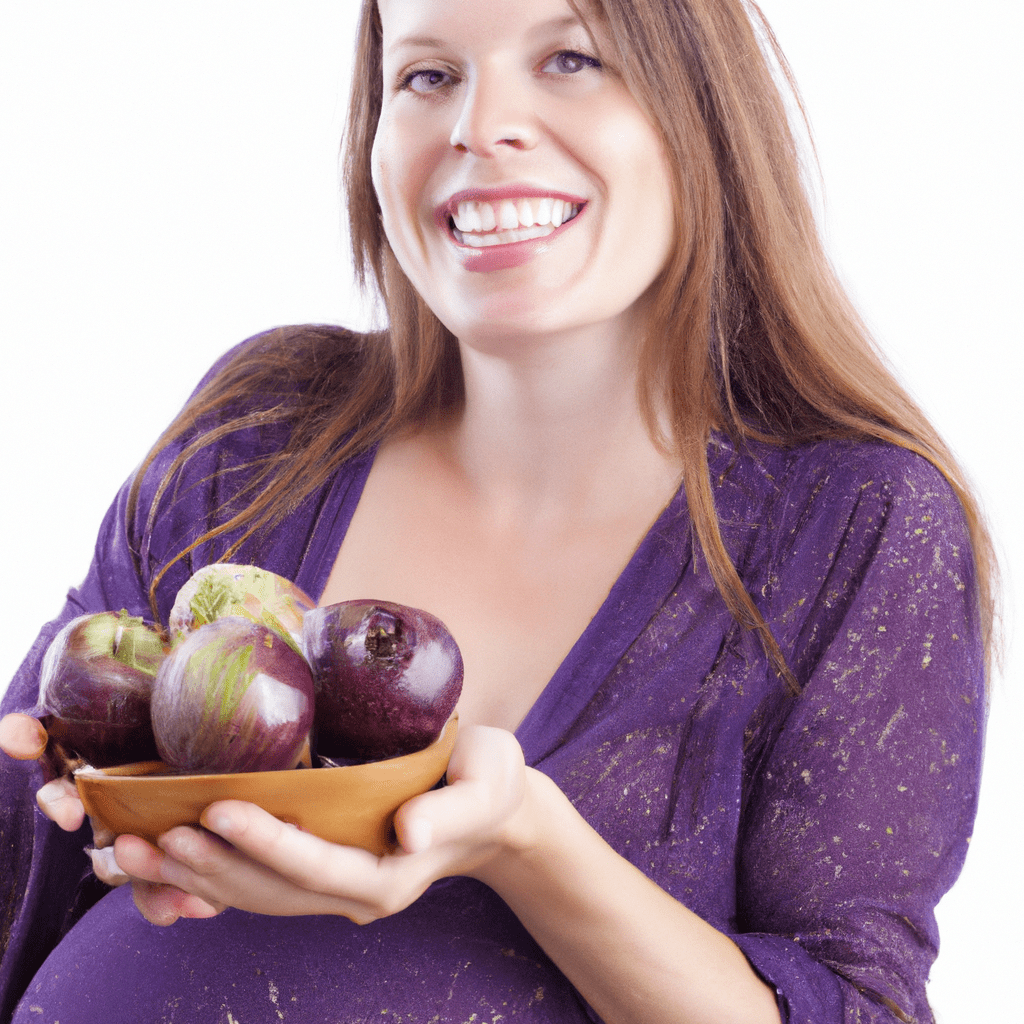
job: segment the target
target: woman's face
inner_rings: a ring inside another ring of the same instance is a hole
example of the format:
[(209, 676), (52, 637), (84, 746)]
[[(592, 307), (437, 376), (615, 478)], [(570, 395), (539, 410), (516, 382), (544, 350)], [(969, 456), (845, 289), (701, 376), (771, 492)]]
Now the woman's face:
[(459, 338), (483, 341), (517, 335), (555, 335), (598, 324), (631, 325), (637, 302), (665, 266), (674, 238), (671, 175), (659, 134), (608, 61), (611, 52), (598, 24), (583, 25), (565, 0), (379, 0), (383, 28), (384, 102), (373, 149), (373, 175), (389, 242), (405, 273), (441, 321)]

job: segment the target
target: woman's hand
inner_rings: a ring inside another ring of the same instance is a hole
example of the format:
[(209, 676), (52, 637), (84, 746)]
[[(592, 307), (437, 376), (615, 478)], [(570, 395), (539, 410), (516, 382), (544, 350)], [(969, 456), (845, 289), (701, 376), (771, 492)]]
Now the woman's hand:
[[(16, 760), (43, 760), (48, 741), (46, 729), (38, 719), (23, 713), (11, 713), (0, 718), (0, 750)], [(81, 828), (87, 816), (74, 783), (69, 777), (53, 778), (38, 790), (36, 795), (37, 803), (44, 815), (65, 831), (73, 832)], [(128, 877), (117, 865), (112, 852), (113, 835), (93, 824), (94, 847), (88, 851), (93, 862), (94, 873), (107, 884), (116, 886), (129, 881)], [(52, 768), (44, 761), (44, 767), (52, 775)]]
[(228, 906), (259, 913), (277, 915), (338, 914), (364, 924), (406, 908), (437, 878), (476, 872), (512, 840), (525, 789), (526, 772), (520, 747), (510, 732), (478, 725), (461, 730), (447, 772), (448, 785), (409, 800), (396, 814), (396, 830), (400, 846), (394, 853), (379, 857), (360, 849), (332, 844), (284, 823), (254, 805), (238, 801), (222, 801), (209, 806), (202, 816), (203, 830), (187, 827), (172, 829), (159, 839), (159, 849), (134, 836), (119, 836), (114, 847), (117, 865), (133, 879), (134, 899), (145, 917), (155, 924), (170, 924), (180, 916), (209, 916)]
[[(37, 760), (44, 756), (48, 741), (46, 729), (39, 720), (27, 714), (11, 713), (0, 718), (0, 750), (17, 760)], [(44, 814), (66, 831), (78, 831), (85, 819), (85, 813), (73, 782), (67, 778), (58, 778), (50, 781), (37, 792), (37, 801)]]

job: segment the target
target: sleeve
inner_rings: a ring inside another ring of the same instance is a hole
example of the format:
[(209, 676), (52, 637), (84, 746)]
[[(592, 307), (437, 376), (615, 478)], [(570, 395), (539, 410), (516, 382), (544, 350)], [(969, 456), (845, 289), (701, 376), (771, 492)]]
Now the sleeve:
[[(35, 793), (43, 781), (40, 766), (34, 762), (19, 762), (0, 754), (0, 1021), (8, 1020), (19, 997), (52, 948), (74, 922), (106, 889), (94, 879), (84, 848), (92, 841), (88, 823), (77, 833), (66, 833), (51, 822), (36, 808)], [(128, 481), (120, 490), (100, 526), (90, 567), (82, 584), (69, 591), (61, 614), (43, 627), (4, 695), (0, 712), (29, 711), (36, 705), (40, 664), (50, 642), (63, 625), (80, 614), (125, 608), (132, 614), (152, 619), (146, 586), (137, 569), (127, 522)], [(174, 453), (155, 462), (143, 485), (139, 508), (147, 508), (159, 479)], [(200, 517), (199, 506), (204, 499), (197, 491), (195, 503), (183, 502), (169, 532), (186, 528), (191, 518)], [(203, 379), (197, 391), (242, 347), (237, 346), (220, 359)], [(140, 533), (140, 523), (134, 523), (132, 533)], [(169, 544), (174, 538), (162, 537)]]
[[(71, 924), (103, 890), (93, 878), (85, 849), (92, 837), (87, 824), (77, 833), (66, 833), (44, 817), (35, 804), (35, 792), (44, 780), (36, 762), (19, 762), (0, 754), (0, 1000), (0, 1020), (7, 1020), (20, 994), (51, 949)], [(40, 663), (51, 640), (65, 623), (82, 613), (123, 608), (149, 619), (148, 602), (131, 559), (124, 528), (125, 486), (109, 510), (100, 530), (92, 563), (84, 582), (69, 592), (61, 614), (43, 628), (5, 693), (1, 712), (28, 711), (36, 704)]]
[(786, 1024), (932, 1022), (924, 985), (939, 944), (933, 909), (963, 865), (976, 811), (986, 710), (984, 653), (980, 639), (974, 567), (963, 509), (944, 479), (928, 462), (910, 453), (879, 446), (826, 461), (789, 488), (768, 589), (770, 622), (791, 658), (802, 688), (799, 696), (782, 701), (762, 737), (746, 796), (738, 860), (739, 944), (756, 970), (776, 989)]

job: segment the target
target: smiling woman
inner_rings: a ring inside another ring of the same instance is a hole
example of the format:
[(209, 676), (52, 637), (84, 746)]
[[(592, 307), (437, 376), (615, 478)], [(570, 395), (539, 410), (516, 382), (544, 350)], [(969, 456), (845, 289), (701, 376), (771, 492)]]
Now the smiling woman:
[[(666, 264), (673, 238), (672, 180), (659, 131), (643, 111), (617, 69), (602, 23), (563, 17), (567, 5), (529, 6), (511, 38), (499, 12), (488, 4), (465, 5), (442, 39), (428, 34), (438, 15), (430, 5), (389, 3), (382, 6), (384, 37), (380, 121), (373, 148), (372, 177), (390, 247), (404, 274), (450, 332), (472, 346), (474, 337), (529, 333), (538, 339), (576, 327), (581, 322), (609, 322), (631, 310)], [(494, 273), (522, 269), (514, 276)]]
[(88, 824), (67, 780), (38, 789), (22, 717), (0, 721), (2, 786), (4, 1009), (19, 1024), (43, 1016), (88, 1021), (261, 1018), (361, 1021), (815, 1022), (930, 1020), (924, 982), (938, 946), (933, 907), (960, 873), (977, 804), (992, 605), (990, 545), (971, 493), (943, 441), (882, 364), (824, 257), (773, 69), (782, 59), (753, 7), (736, 0), (364, 0), (346, 141), (345, 181), (357, 275), (380, 293), (388, 325), (375, 333), (311, 326), (267, 331), (222, 357), (116, 498), (100, 532), (93, 566), (11, 683), (4, 711), (32, 708), (42, 649), (79, 612), (119, 606), (165, 623), (179, 587), (199, 566), (225, 560), (256, 563), (294, 581), (322, 604), (370, 596), (430, 610), (448, 626), (464, 657), (459, 736), (444, 787), (407, 802), (396, 815), (397, 850), (381, 857), (319, 840), (239, 801), (212, 804), (198, 828), (173, 828), (154, 846), (127, 834), (92, 861), (108, 892), (82, 877)]

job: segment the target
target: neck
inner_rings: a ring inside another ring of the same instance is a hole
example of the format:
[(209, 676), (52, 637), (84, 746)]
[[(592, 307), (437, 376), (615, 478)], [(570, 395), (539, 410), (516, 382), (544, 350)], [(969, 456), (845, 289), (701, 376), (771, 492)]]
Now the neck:
[(461, 345), (466, 399), (463, 414), (446, 431), (450, 454), (469, 487), (497, 514), (522, 521), (593, 512), (597, 516), (615, 514), (618, 506), (629, 503), (633, 494), (650, 494), (652, 488), (664, 492), (666, 500), (675, 488), (679, 474), (678, 464), (656, 447), (637, 404), (636, 346), (592, 329), (552, 343), (478, 347)]

